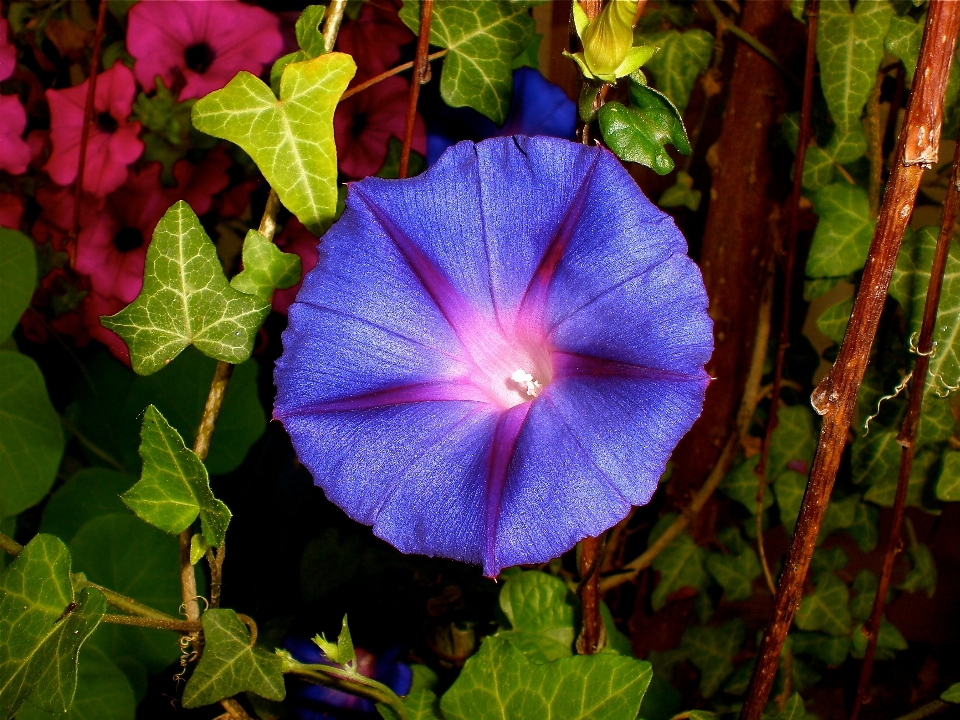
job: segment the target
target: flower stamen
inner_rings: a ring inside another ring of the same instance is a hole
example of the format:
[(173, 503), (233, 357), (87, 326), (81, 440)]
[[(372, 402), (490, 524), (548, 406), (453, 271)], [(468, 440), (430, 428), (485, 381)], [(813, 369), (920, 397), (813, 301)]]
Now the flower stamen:
[(511, 380), (520, 385), (527, 395), (534, 398), (538, 397), (542, 390), (542, 385), (538, 381), (534, 379), (532, 375), (522, 369), (517, 369), (511, 376)]

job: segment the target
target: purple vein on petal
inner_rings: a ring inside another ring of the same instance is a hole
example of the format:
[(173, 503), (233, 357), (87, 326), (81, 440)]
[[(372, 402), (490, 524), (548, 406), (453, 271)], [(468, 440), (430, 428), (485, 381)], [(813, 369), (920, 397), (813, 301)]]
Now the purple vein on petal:
[(554, 371), (557, 377), (614, 377), (627, 379), (704, 382), (710, 378), (703, 370), (697, 374), (691, 374), (674, 371), (648, 367), (576, 353), (555, 350), (551, 355)]
[(540, 322), (542, 318), (548, 292), (558, 266), (576, 229), (587, 203), (591, 183), (602, 152), (598, 149), (593, 161), (585, 174), (580, 186), (561, 222), (545, 251), (525, 291), (521, 301), (518, 316), (529, 321)]
[(496, 559), (497, 528), (508, 470), (516, 448), (519, 437), (533, 402), (523, 403), (503, 412), (498, 420), (493, 436), (487, 464), (484, 529), (485, 535), (485, 543), (483, 560), (484, 576), (495, 577), (499, 569)]
[(393, 387), (356, 396), (341, 399), (317, 402), (299, 406), (280, 412), (274, 412), (274, 419), (278, 420), (291, 416), (333, 412), (358, 411), (405, 404), (424, 402), (453, 401), (487, 403), (487, 399), (477, 387), (467, 380), (456, 379), (425, 382)]
[(406, 263), (460, 339), (465, 340), (461, 335), (464, 329), (474, 324), (477, 313), (456, 289), (445, 275), (382, 209), (365, 195), (359, 184), (353, 184), (350, 189), (366, 206), (376, 219), (391, 240)]

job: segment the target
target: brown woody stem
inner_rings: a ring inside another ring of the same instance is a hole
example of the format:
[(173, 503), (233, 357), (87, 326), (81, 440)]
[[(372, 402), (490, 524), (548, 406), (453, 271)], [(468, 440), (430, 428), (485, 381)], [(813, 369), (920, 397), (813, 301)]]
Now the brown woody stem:
[(433, 0), (421, 0), (419, 34), (414, 64), (415, 72), (411, 82), (408, 98), (406, 121), (401, 153), (398, 176), (402, 179), (407, 177), (417, 113), (417, 104), (421, 85), (429, 82), (431, 75), (428, 55), (430, 31), (433, 8)]
[(605, 630), (600, 610), (600, 582), (599, 569), (603, 557), (604, 543), (601, 537), (586, 537), (580, 543), (580, 571), (581, 581), (578, 590), (581, 602), (582, 627), (576, 643), (577, 653), (584, 655), (596, 654), (605, 644)]
[(856, 396), (867, 364), (905, 228), (908, 224), (924, 169), (937, 162), (945, 89), (960, 21), (960, 3), (943, 0), (931, 0), (923, 38), (916, 78), (898, 143), (891, 174), (847, 331), (835, 364), (811, 396), (814, 407), (824, 418), (818, 446), (785, 566), (778, 585), (773, 614), (762, 640), (740, 719), (760, 720), (773, 683), (782, 647), (802, 595), (803, 585), (839, 466), (856, 401)]

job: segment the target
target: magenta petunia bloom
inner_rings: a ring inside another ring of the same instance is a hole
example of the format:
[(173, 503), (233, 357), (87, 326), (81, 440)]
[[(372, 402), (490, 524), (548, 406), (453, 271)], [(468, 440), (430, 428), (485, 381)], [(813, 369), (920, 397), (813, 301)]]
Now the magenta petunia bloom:
[(26, 172), (31, 158), (31, 150), (29, 145), (23, 140), (22, 136), (27, 123), (27, 116), (24, 108), (19, 99), (16, 95), (4, 96), (0, 94), (0, 170), (16, 175)]
[(135, 59), (134, 71), (138, 82), (147, 91), (154, 90), (158, 75), (168, 89), (179, 88), (179, 101), (201, 97), (223, 87), (239, 72), (244, 70), (259, 76), (265, 65), (278, 58), (283, 49), (283, 38), (279, 28), (279, 19), (267, 10), (233, 0), (143, 0), (132, 7), (128, 13), (127, 49)]
[(702, 279), (673, 220), (650, 203), (610, 151), (551, 138), (517, 136), (456, 144), (425, 174), (402, 182), (370, 178), (351, 185), (344, 214), (324, 237), (323, 254), (290, 309), (283, 354), (276, 365), (277, 398), (273, 416), (284, 423), (301, 461), (333, 502), (400, 550), (478, 563), (489, 577), (510, 565), (548, 561), (583, 539), (605, 531), (651, 497), (673, 449), (699, 415), (708, 381), (704, 366), (712, 352), (712, 326)]
[(7, 79), (12, 75), (16, 67), (17, 57), (17, 47), (8, 41), (9, 23), (5, 18), (0, 17), (0, 81)]
[(227, 172), (231, 164), (230, 157), (219, 148), (207, 153), (197, 164), (186, 160), (180, 160), (174, 165), (173, 172), (177, 185), (166, 190), (166, 208), (180, 200), (186, 201), (197, 215), (204, 215), (210, 210), (214, 196), (226, 188), (230, 179)]
[[(360, 178), (377, 173), (386, 160), (390, 137), (402, 138), (405, 130), (405, 116), (409, 90), (409, 81), (395, 75), (339, 103), (334, 114), (334, 129), (340, 171), (349, 178)], [(422, 118), (417, 115), (414, 128), (413, 150), (421, 154), (426, 154), (426, 129)]]
[(134, 300), (141, 290), (146, 251), (156, 225), (169, 206), (160, 181), (161, 167), (159, 163), (152, 163), (138, 173), (134, 173), (123, 187), (105, 198), (100, 206), (90, 203), (81, 208), (81, 228), (77, 240), (75, 269), (89, 276), (92, 288), (99, 295), (106, 298), (114, 298), (126, 304)]
[[(283, 231), (275, 237), (274, 242), (283, 252), (295, 253), (301, 258), (301, 271), (303, 277), (316, 266), (318, 259), (318, 239), (308, 230), (295, 217), (291, 217), (284, 226)], [(293, 303), (302, 284), (302, 281), (289, 288), (275, 290), (272, 299), (272, 307), (275, 312), (286, 314), (290, 305)]]
[(413, 41), (415, 37), (399, 18), (399, 10), (401, 3), (379, 2), (364, 3), (357, 20), (343, 23), (337, 37), (337, 50), (352, 55), (357, 65), (357, 72), (353, 82), (355, 84), (375, 76), (399, 64), (402, 53), (401, 47)]
[[(127, 121), (131, 114), (136, 88), (132, 72), (119, 61), (98, 77), (94, 105), (94, 117), (89, 133), (83, 182), (83, 190), (102, 197), (123, 185), (128, 175), (128, 166), (139, 158), (145, 148), (139, 137), (140, 123)], [(84, 111), (89, 79), (79, 85), (63, 90), (47, 90), (46, 95), (50, 107), (52, 152), (45, 168), (53, 181), (63, 186), (71, 184), (77, 176)]]

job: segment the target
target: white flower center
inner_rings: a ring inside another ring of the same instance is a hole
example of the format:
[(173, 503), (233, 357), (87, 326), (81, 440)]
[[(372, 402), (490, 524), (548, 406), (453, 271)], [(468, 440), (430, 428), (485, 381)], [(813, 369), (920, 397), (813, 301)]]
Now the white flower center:
[(529, 373), (522, 369), (517, 369), (511, 376), (511, 380), (517, 384), (529, 396), (534, 398), (538, 397), (542, 390), (542, 385)]

